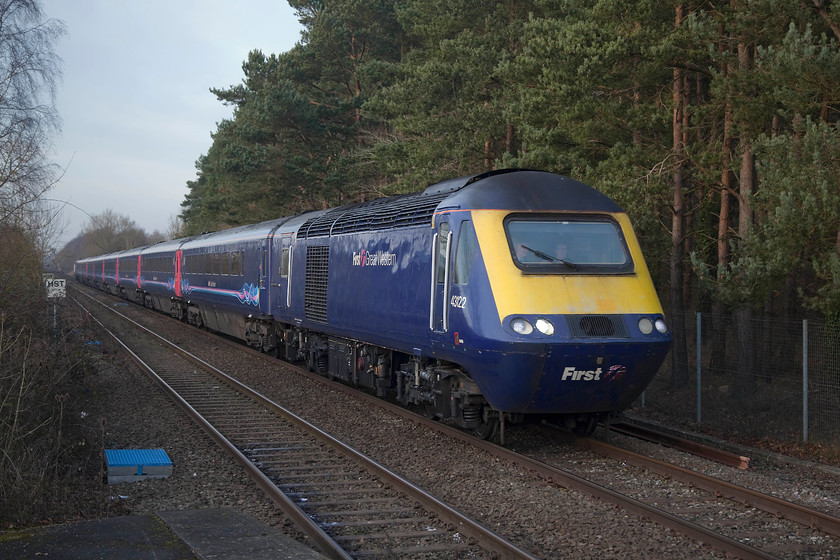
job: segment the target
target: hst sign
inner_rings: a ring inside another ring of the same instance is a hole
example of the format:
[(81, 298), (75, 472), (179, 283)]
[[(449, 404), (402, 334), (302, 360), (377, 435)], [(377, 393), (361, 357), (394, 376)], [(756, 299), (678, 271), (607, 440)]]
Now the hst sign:
[(48, 298), (66, 297), (66, 279), (61, 279), (49, 278), (45, 280), (45, 284)]

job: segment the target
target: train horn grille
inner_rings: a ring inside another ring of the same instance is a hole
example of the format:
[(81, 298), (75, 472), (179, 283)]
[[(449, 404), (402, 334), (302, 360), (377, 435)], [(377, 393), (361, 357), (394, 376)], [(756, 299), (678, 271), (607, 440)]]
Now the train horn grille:
[(579, 338), (605, 337), (616, 338), (627, 338), (628, 334), (622, 316), (618, 315), (568, 315), (567, 320), (572, 337)]

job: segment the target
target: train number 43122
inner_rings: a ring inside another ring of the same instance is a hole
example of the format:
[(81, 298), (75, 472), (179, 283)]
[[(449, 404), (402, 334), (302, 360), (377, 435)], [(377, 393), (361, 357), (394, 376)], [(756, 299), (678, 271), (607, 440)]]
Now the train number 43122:
[(462, 309), (466, 307), (467, 300), (467, 296), (457, 295), (452, 295), (450, 302), (450, 306), (454, 308), (458, 308)]

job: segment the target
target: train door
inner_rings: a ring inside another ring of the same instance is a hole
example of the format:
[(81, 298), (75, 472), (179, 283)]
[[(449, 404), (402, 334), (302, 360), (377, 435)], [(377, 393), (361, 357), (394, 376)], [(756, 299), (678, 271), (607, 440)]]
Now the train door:
[(137, 258), (136, 269), (136, 276), (135, 280), (136, 282), (136, 286), (138, 290), (141, 289), (141, 254), (138, 254)]
[(270, 306), (271, 304), (270, 297), (271, 293), (270, 286), (271, 272), (270, 274), (271, 258), (270, 248), (272, 238), (268, 237), (262, 245), (260, 252), (259, 277), (259, 293), (258, 297), (259, 305), (263, 313), (270, 314), (271, 310)]
[(450, 268), (449, 264), (451, 249), (452, 233), (448, 215), (441, 215), (437, 221), (437, 229), (433, 240), (431, 281), (432, 291), (430, 315), (430, 330), (439, 333), (445, 333), (448, 329), (448, 312), (449, 282)]
[(272, 296), (273, 300), (271, 306), (272, 311), (277, 311), (277, 316), (284, 316), (290, 305), (290, 291), (289, 282), (291, 266), (291, 235), (274, 236), (272, 253), (275, 266), (272, 272)]
[(174, 281), (174, 290), (177, 297), (182, 297), (181, 283), (182, 269), (183, 251), (179, 249), (175, 251), (174, 266), (174, 270), (175, 274)]

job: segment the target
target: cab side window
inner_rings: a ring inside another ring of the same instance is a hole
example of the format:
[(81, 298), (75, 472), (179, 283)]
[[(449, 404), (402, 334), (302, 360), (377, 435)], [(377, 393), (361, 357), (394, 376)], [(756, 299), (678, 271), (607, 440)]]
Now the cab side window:
[(283, 248), (282, 250), (281, 257), (280, 274), (282, 278), (287, 278), (289, 274), (290, 252), (290, 248)]
[(438, 239), (438, 261), (437, 276), (436, 280), (439, 284), (444, 282), (446, 277), (446, 273), (450, 227), (448, 222), (444, 222), (440, 224)]
[(454, 264), (454, 283), (460, 285), (468, 284), (473, 260), (478, 248), (477, 240), (474, 227), (471, 221), (464, 221), (460, 227), (459, 237)]

